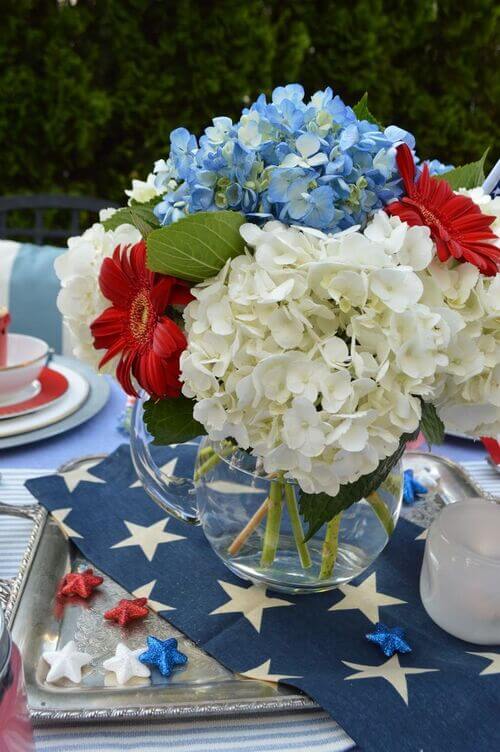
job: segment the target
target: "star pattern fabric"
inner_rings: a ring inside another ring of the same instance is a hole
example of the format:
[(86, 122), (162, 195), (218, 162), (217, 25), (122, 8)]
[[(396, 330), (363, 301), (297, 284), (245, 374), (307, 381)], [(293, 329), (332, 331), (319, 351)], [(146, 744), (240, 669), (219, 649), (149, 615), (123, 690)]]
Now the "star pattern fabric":
[(166, 518), (158, 521), (149, 526), (143, 526), (124, 519), (124, 523), (131, 535), (111, 546), (115, 549), (130, 546), (139, 546), (142, 551), (148, 560), (152, 561), (155, 555), (157, 548), (161, 544), (183, 539), (185, 537), (169, 533), (165, 529), (170, 519)]
[(363, 580), (360, 584), (354, 585), (348, 584), (342, 585), (337, 589), (345, 596), (343, 599), (331, 606), (330, 611), (359, 610), (374, 624), (379, 621), (379, 607), (404, 604), (406, 602), (401, 600), (377, 591), (377, 583), (376, 574), (374, 571), (370, 576)]
[(486, 652), (470, 652), (471, 655), (486, 659), (490, 663), (480, 672), (480, 676), (496, 674), (500, 674), (500, 653)]
[(264, 610), (266, 609), (293, 605), (293, 603), (280, 598), (267, 597), (266, 590), (263, 586), (255, 585), (250, 585), (250, 587), (243, 587), (219, 580), (219, 584), (231, 599), (217, 608), (210, 613), (211, 616), (219, 614), (236, 613), (241, 612), (254, 628), (258, 632), (260, 632)]
[[(453, 752), (500, 748), (499, 727), (494, 723), (500, 703), (499, 651), (494, 647), (478, 646), (453, 638), (433, 623), (422, 606), (419, 593), (420, 570), (425, 543), (421, 529), (401, 519), (395, 533), (374, 566), (337, 590), (304, 596), (284, 594), (245, 582), (231, 573), (211, 549), (201, 529), (165, 517), (156, 504), (138, 487), (130, 488), (137, 480), (128, 446), (123, 446), (90, 471), (104, 483), (80, 482), (71, 493), (60, 476), (48, 476), (27, 482), (28, 489), (50, 510), (69, 510), (64, 521), (82, 537), (72, 540), (89, 562), (120, 584), (135, 598), (148, 598), (148, 604), (211, 656), (247, 681), (252, 678), (290, 683), (312, 698), (340, 724), (363, 752), (411, 752), (443, 749), (443, 738)], [(366, 637), (378, 622), (402, 628), (413, 652), (385, 658)], [(152, 447), (154, 461), (160, 467), (176, 459), (175, 475), (187, 477), (193, 472), (196, 446), (191, 443), (174, 447)], [(209, 492), (227, 505), (227, 493), (235, 492), (230, 475)], [(124, 521), (139, 526), (134, 534)], [(174, 535), (177, 539), (164, 541), (163, 535)], [(248, 503), (258, 501), (256, 494), (248, 497)], [(145, 542), (151, 530), (152, 548)]]
[(357, 673), (345, 677), (345, 680), (366, 679), (375, 679), (380, 678), (386, 680), (396, 691), (408, 706), (408, 688), (406, 676), (410, 675), (421, 674), (439, 670), (435, 668), (420, 668), (410, 667), (406, 668), (401, 665), (397, 654), (395, 654), (384, 663), (380, 665), (363, 665), (346, 661), (342, 662), (351, 669), (355, 669)]
[(69, 492), (72, 493), (78, 486), (82, 482), (101, 484), (105, 482), (104, 480), (90, 473), (90, 470), (98, 464), (93, 459), (92, 461), (79, 463), (74, 469), (63, 471), (60, 474)]

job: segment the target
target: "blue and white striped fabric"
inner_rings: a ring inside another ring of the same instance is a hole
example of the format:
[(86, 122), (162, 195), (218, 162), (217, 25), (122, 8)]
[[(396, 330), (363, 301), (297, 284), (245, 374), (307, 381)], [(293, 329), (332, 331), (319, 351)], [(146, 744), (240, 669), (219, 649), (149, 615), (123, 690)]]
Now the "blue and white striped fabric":
[[(167, 749), (177, 752), (344, 752), (355, 749), (351, 740), (339, 726), (324, 712), (289, 713), (270, 716), (215, 719), (171, 723), (127, 724), (44, 727), (35, 729), (36, 752), (163, 752)], [(29, 536), (31, 523), (18, 518), (0, 517), (0, 578), (15, 575)], [(7, 504), (32, 504), (34, 499), (23, 484), (27, 479), (53, 473), (52, 470), (2, 470), (0, 485), (0, 500)]]
[(71, 354), (67, 350), (61, 315), (57, 309), (56, 300), (60, 287), (60, 283), (54, 271), (54, 260), (66, 249), (49, 246), (39, 246), (28, 244), (22, 244), (12, 241), (0, 241), (0, 307), (6, 306), (12, 315), (12, 331), (37, 337), (46, 341), (58, 353)]

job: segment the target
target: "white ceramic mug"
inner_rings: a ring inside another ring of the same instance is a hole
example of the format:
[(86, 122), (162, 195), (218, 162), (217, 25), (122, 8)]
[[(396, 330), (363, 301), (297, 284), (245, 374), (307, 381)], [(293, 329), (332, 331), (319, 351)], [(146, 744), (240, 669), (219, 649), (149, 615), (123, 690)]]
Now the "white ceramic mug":
[(420, 591), (422, 602), (429, 616), (442, 628), (454, 636), (476, 644), (493, 645), (500, 644), (500, 503), (480, 498), (470, 498), (446, 506), (429, 528), (420, 580)]

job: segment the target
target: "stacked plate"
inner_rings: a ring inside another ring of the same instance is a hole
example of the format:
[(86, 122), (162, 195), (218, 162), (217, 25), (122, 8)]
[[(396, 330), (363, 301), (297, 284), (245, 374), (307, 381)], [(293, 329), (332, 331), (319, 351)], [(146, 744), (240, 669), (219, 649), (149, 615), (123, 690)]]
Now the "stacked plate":
[(109, 396), (109, 386), (107, 381), (76, 360), (51, 355), (48, 344), (37, 338), (19, 334), (8, 334), (7, 363), (0, 367), (0, 448), (6, 448), (39, 440), (67, 430), (83, 422), (100, 410)]

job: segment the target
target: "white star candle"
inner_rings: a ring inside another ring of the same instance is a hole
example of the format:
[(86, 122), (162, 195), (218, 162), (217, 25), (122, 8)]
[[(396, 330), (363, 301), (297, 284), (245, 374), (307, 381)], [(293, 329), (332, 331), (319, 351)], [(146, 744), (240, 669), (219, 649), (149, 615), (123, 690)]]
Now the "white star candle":
[(476, 644), (500, 644), (500, 504), (493, 501), (470, 498), (447, 506), (429, 528), (420, 580), (420, 592), (423, 604), (430, 617), (443, 629), (455, 636)]

